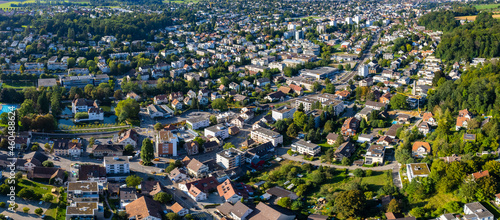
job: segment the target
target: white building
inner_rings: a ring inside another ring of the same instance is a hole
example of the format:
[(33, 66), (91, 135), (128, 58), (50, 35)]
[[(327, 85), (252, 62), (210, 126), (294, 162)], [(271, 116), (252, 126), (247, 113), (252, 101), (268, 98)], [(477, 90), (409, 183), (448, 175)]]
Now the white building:
[(229, 137), (228, 129), (222, 124), (216, 124), (218, 125), (211, 126), (204, 129), (204, 132), (205, 136), (219, 137), (223, 139), (225, 139)]
[(427, 176), (431, 173), (430, 172), (428, 165), (425, 163), (414, 163), (410, 164), (407, 164), (407, 176), (410, 183), (414, 178), (419, 177), (429, 177)]
[(479, 220), (492, 220), (494, 219), (494, 215), (480, 203), (478, 202), (472, 202), (474, 203), (469, 203), (464, 205), (464, 215), (465, 213), (464, 219)]
[(210, 125), (209, 118), (207, 117), (198, 117), (194, 118), (190, 118), (186, 120), (186, 124), (192, 129), (194, 130), (198, 130), (198, 129), (207, 127)]
[(104, 166), (106, 169), (106, 174), (130, 174), (130, 166), (129, 157), (127, 156), (115, 156), (113, 157), (104, 157)]
[(279, 133), (268, 129), (262, 128), (258, 128), (256, 129), (251, 131), (251, 138), (255, 141), (259, 143), (262, 143), (271, 142), (275, 147), (283, 143), (283, 136)]
[(171, 131), (161, 130), (163, 131), (159, 131), (157, 137), (156, 135), (155, 148), (155, 155), (159, 157), (173, 156), (177, 156), (177, 145), (179, 141), (177, 135), (173, 134)]
[(363, 77), (367, 77), (369, 74), (369, 66), (367, 65), (363, 65), (359, 68), (358, 73), (358, 75)]
[(289, 106), (283, 106), (272, 110), (272, 117), (275, 121), (282, 120), (286, 118), (293, 118), (293, 114), (295, 113), (296, 109)]
[(226, 169), (230, 169), (238, 167), (241, 165), (242, 161), (241, 155), (243, 154), (242, 152), (236, 149), (232, 148), (216, 153), (216, 163), (222, 166)]
[(303, 140), (299, 140), (291, 145), (292, 152), (293, 151), (297, 152), (300, 154), (307, 154), (313, 156), (314, 156), (320, 153), (321, 151), (321, 147), (308, 141), (307, 142)]

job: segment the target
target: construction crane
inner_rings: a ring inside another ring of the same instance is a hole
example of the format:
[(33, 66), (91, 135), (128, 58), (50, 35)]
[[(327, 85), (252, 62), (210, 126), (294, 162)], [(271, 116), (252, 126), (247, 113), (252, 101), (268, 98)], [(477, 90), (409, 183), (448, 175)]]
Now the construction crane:
[(397, 92), (397, 94), (404, 95), (402, 96), (407, 96), (408, 98), (412, 98), (417, 99), (417, 105), (419, 117), (421, 114), (421, 110), (419, 106), (419, 104), (421, 97), (420, 95), (414, 95)]

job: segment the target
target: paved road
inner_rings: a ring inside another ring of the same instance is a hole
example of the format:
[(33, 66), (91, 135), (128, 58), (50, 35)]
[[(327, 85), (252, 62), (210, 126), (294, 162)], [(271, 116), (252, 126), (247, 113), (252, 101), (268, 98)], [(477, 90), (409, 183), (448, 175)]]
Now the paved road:
[(346, 169), (346, 168), (351, 170), (355, 169), (360, 168), (364, 170), (385, 171), (386, 170), (394, 170), (394, 168), (398, 166), (396, 162), (391, 162), (390, 164), (382, 166), (372, 167), (362, 167), (353, 165), (351, 166), (345, 166), (332, 164), (322, 163), (318, 160), (312, 161), (305, 160), (300, 156), (291, 156), (287, 154), (287, 150), (290, 148), (278, 148), (277, 153), (283, 158), (289, 160), (300, 162), (307, 163), (318, 166), (327, 166), (340, 169)]

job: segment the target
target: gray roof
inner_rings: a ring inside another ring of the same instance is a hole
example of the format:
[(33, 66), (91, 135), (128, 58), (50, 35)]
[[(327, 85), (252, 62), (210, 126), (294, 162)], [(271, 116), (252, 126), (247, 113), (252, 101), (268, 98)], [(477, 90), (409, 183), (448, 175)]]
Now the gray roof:
[(478, 202), (475, 202), (471, 203), (465, 204), (465, 208), (466, 207), (471, 211), (473, 212), (472, 216), (473, 215), (477, 216), (478, 219), (484, 219), (491, 216), (491, 220), (492, 219), (494, 218), (493, 214), (480, 203)]
[(127, 156), (116, 156), (112, 157), (104, 157), (104, 163), (107, 164), (124, 164), (129, 163), (129, 157)]

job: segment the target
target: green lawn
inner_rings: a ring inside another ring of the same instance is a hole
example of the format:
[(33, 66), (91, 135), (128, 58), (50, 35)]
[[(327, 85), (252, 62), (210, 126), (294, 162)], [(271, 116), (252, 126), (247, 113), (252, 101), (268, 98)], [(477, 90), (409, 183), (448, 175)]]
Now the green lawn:
[[(34, 84), (31, 82), (5, 82), (2, 84), (2, 88), (11, 88), (19, 90), (30, 87), (34, 87)], [(0, 8), (2, 8), (1, 6)]]
[(54, 188), (53, 186), (49, 185), (47, 185), (31, 181), (32, 180), (23, 179), (19, 182), (19, 186), (20, 186), (23, 188), (28, 188), (32, 190), (36, 193), (38, 193), (41, 195), (43, 195), (47, 193), (51, 193), (52, 188)]
[(55, 220), (57, 216), (57, 204), (52, 204), (46, 211), (44, 214), (46, 215), (46, 218), (44, 219), (51, 220)]
[(478, 5), (474, 5), (474, 7), (478, 10), (491, 9), (495, 9), (499, 7), (500, 5), (500, 4), (480, 4)]

